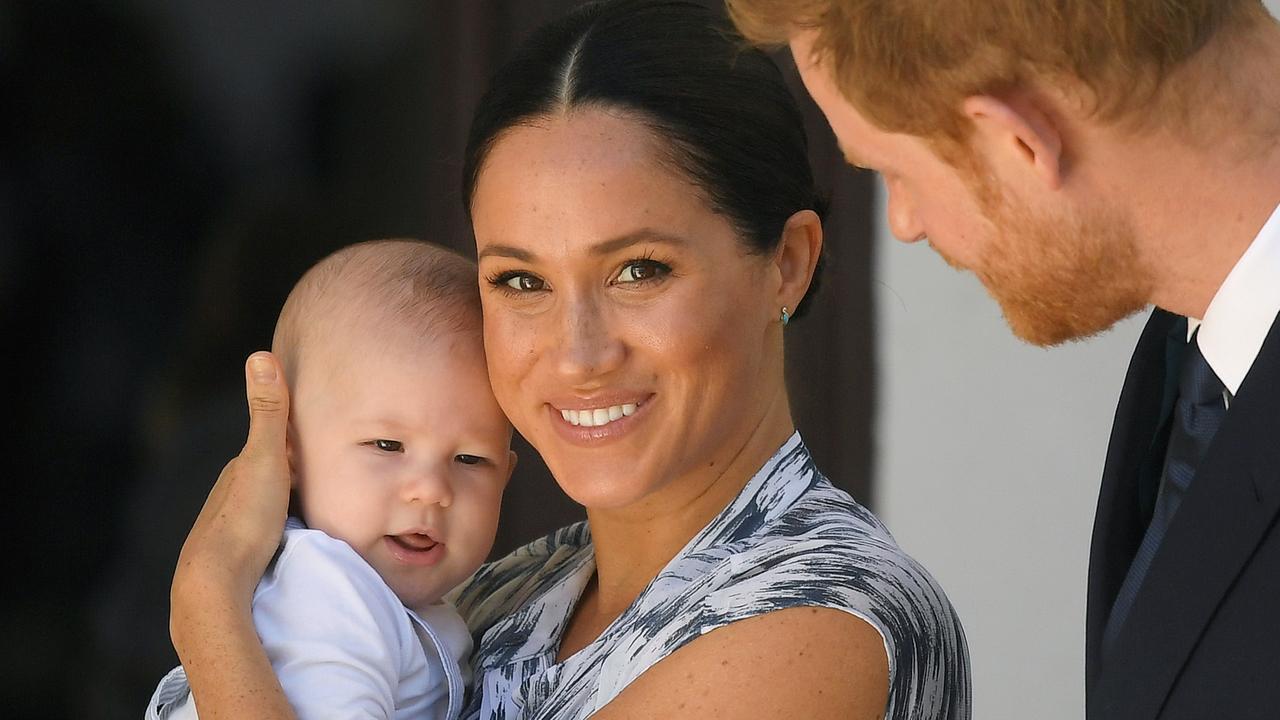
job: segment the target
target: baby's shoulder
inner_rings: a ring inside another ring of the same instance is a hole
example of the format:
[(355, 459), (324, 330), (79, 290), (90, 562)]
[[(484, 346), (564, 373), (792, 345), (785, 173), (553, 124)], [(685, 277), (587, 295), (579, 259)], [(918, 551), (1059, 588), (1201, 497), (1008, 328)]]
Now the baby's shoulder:
[(377, 589), (389, 589), (378, 574), (350, 545), (319, 530), (297, 527), (290, 527), (285, 530), (278, 550), (271, 562), (258, 589), (259, 594), (269, 590), (280, 582), (299, 578), (335, 576), (340, 575), (351, 581), (369, 585)]
[(255, 591), (253, 602), (254, 618), (260, 632), (297, 627), (311, 623), (323, 629), (343, 622), (359, 624), (386, 637), (399, 637), (412, 632), (406, 610), (398, 598), (377, 572), (350, 545), (319, 530), (291, 527), (285, 530), (281, 546)]

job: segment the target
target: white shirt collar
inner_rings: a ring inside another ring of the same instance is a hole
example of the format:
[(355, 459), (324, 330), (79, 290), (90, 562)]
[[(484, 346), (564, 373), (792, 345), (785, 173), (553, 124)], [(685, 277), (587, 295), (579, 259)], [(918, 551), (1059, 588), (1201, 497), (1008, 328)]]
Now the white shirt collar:
[(1203, 320), (1188, 318), (1188, 342), (1198, 326), (1198, 345), (1207, 362), (1232, 396), (1236, 395), (1256, 358), (1280, 310), (1280, 206), (1276, 207), (1267, 222), (1225, 279), (1206, 310)]

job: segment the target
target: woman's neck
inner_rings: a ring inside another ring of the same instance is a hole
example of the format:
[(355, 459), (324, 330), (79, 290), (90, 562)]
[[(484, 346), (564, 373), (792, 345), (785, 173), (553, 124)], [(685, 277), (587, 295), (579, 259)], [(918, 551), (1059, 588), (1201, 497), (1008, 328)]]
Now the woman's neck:
[(734, 499), (764, 463), (769, 459), (794, 431), (787, 398), (784, 390), (770, 402), (762, 418), (737, 446), (727, 448), (728, 462), (711, 462), (685, 477), (674, 479), (659, 492), (633, 507), (605, 510), (587, 510), (596, 560), (596, 577), (590, 590), (594, 596), (590, 609), (602, 619), (612, 619), (626, 609), (661, 570), (684, 546)]

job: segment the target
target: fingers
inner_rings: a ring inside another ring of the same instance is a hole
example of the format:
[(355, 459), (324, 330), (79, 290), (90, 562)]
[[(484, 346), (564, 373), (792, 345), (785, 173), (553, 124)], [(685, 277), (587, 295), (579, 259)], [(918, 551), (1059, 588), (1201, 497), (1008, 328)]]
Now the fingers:
[(250, 420), (248, 437), (242, 457), (252, 458), (251, 462), (272, 465), (277, 462), (284, 464), (285, 460), (289, 402), (287, 385), (284, 380), (283, 371), (275, 357), (270, 352), (257, 352), (250, 356), (246, 363), (246, 388)]

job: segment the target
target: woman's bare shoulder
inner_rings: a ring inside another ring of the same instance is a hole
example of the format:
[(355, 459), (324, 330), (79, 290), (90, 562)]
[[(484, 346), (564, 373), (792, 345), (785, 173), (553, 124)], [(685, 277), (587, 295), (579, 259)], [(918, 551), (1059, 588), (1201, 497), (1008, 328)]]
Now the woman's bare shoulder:
[(882, 718), (886, 710), (889, 688), (889, 664), (882, 637), (876, 629), (855, 615), (830, 608), (796, 607), (763, 614), (724, 626), (690, 642), (648, 669), (594, 717), (604, 720), (657, 717), (780, 718)]

